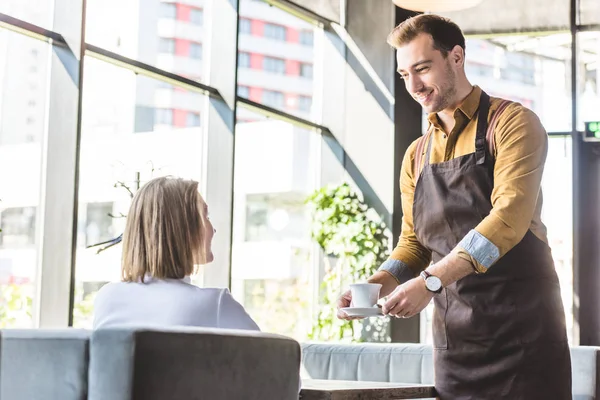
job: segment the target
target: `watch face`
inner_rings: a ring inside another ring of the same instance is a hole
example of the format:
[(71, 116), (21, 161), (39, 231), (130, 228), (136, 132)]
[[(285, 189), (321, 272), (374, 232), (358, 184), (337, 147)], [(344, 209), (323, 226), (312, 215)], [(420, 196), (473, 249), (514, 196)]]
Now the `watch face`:
[(433, 292), (437, 292), (438, 291), (442, 288), (442, 284), (440, 279), (434, 276), (430, 276), (425, 280), (427, 289)]

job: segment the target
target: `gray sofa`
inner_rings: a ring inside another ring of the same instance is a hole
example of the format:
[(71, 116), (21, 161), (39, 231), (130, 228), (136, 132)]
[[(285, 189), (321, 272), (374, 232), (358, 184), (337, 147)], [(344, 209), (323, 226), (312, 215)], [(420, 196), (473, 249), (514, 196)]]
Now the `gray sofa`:
[[(369, 381), (433, 384), (433, 368), (432, 347), (418, 344), (374, 344), (370, 343), (358, 344), (337, 344), (303, 343), (302, 348), (302, 378)], [(573, 400), (587, 400), (600, 399), (600, 347), (578, 346), (571, 348), (573, 385)]]
[(191, 328), (171, 329), (111, 329), (92, 331), (71, 329), (57, 330), (0, 330), (0, 400), (189, 400), (193, 399), (220, 400), (238, 399), (259, 400), (269, 399), (298, 400), (300, 347), (296, 341), (282, 336), (257, 332)]

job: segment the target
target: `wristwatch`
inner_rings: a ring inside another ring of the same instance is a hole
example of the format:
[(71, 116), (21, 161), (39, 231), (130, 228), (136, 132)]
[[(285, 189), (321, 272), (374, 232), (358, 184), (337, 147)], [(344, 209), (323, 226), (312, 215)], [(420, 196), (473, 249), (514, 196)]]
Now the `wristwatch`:
[(437, 277), (424, 270), (420, 274), (420, 276), (424, 279), (426, 288), (429, 291), (435, 293), (441, 293), (442, 289), (442, 284), (441, 280)]

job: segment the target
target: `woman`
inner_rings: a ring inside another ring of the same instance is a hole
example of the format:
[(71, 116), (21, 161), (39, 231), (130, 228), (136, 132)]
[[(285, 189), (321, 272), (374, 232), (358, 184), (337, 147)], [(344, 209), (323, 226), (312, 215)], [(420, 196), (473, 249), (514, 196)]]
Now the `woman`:
[(210, 263), (213, 259), (211, 244), (215, 231), (208, 217), (208, 207), (199, 193), (197, 182), (177, 178), (164, 177), (151, 180), (136, 193), (131, 204), (123, 237), (122, 282), (106, 284), (97, 294), (94, 306), (94, 329), (112, 326), (193, 326), (253, 330), (260, 330), (239, 303), (234, 300), (228, 289), (199, 288), (190, 283), (190, 276), (195, 272), (195, 266)]

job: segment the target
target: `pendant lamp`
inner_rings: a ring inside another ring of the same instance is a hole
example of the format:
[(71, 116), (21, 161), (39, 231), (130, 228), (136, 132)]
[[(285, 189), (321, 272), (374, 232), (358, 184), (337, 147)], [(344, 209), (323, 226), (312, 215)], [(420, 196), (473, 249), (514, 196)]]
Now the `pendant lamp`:
[(481, 3), (484, 0), (392, 0), (395, 5), (404, 9), (414, 11), (435, 13), (461, 10), (473, 7)]

